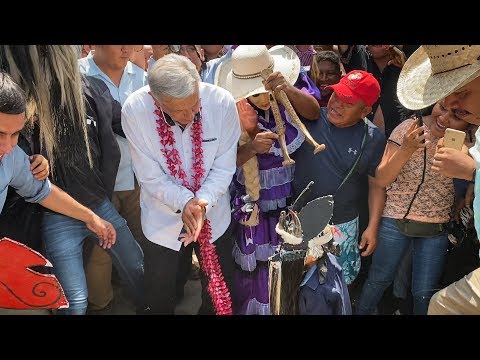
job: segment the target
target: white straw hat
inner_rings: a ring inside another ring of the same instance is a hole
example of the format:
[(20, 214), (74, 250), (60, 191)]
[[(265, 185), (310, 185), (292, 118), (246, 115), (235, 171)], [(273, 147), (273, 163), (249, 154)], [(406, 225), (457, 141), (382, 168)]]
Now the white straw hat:
[(257, 94), (266, 92), (263, 83), (263, 79), (260, 74), (262, 70), (269, 68), (274, 71), (280, 71), (290, 84), (294, 84), (298, 77), (300, 72), (300, 61), (298, 57), (292, 49), (284, 45), (278, 45), (269, 49), (264, 45), (240, 45), (234, 50), (230, 59), (222, 63), (218, 68), (215, 75), (215, 84), (226, 89), (231, 92), (236, 101)]
[(423, 45), (408, 58), (404, 65), (399, 76), (397, 87), (397, 94), (400, 102), (407, 108), (413, 110), (417, 110), (425, 108), (444, 98), (465, 85), (480, 75), (480, 46), (476, 45)]

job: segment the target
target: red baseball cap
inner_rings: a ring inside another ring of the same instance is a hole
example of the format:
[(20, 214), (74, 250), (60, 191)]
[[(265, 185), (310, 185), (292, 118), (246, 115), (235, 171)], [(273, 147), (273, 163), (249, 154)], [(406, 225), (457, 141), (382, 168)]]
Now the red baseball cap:
[(372, 106), (376, 102), (380, 95), (380, 85), (374, 76), (368, 72), (360, 70), (353, 70), (342, 77), (339, 83), (325, 87), (332, 89), (341, 100), (348, 103), (354, 103), (362, 99), (368, 106)]

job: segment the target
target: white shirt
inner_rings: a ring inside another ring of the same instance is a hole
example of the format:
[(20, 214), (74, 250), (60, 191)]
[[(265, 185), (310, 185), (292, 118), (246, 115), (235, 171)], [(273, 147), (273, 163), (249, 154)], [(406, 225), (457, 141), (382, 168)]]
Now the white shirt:
[[(93, 57), (87, 57), (78, 60), (80, 71), (83, 74), (97, 78), (105, 82), (108, 87), (113, 98), (123, 105), (129, 95), (147, 84), (147, 74), (143, 69), (128, 61), (128, 62), (122, 75), (120, 83), (118, 87), (111, 80), (95, 63)], [(119, 135), (115, 134), (117, 142), (119, 146), (121, 154), (114, 191), (125, 191), (134, 189), (134, 175), (127, 140)]]
[[(128, 140), (134, 170), (141, 187), (140, 201), (142, 230), (150, 241), (177, 251), (181, 248), (181, 243), (178, 239), (183, 225), (181, 212), (188, 201), (195, 196), (208, 202), (206, 217), (210, 220), (212, 229), (212, 242), (219, 238), (227, 229), (231, 220), (230, 197), (228, 189), (236, 169), (237, 146), (240, 135), (240, 125), (235, 103), (231, 94), (224, 89), (210, 84), (200, 83), (200, 94), (202, 110), (203, 158), (205, 173), (200, 189), (195, 194), (181, 185), (183, 181), (170, 175), (162, 149), (156, 123), (158, 117), (154, 112), (156, 108), (152, 97), (148, 94), (150, 86), (145, 86), (132, 94), (125, 103), (122, 109), (122, 126)], [(191, 167), (192, 162), (191, 123), (182, 131), (178, 124), (171, 127), (182, 163), (182, 169), (186, 172), (188, 184), (193, 184)]]

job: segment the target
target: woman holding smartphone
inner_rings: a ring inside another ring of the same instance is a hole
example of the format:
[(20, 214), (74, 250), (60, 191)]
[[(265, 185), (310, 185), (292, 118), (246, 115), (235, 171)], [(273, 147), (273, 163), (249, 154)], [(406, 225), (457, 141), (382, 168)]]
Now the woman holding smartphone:
[(376, 178), (379, 184), (386, 188), (386, 200), (378, 235), (378, 244), (372, 259), (372, 263), (356, 309), (356, 314), (370, 314), (374, 312), (385, 290), (393, 280), (400, 263), (411, 242), (413, 246), (412, 277), (412, 293), (414, 301), (414, 314), (427, 314), (429, 300), (438, 287), (446, 258), (448, 239), (444, 226), (450, 219), (450, 211), (454, 201), (454, 191), (453, 180), (432, 171), (431, 168), (437, 144), (444, 135), (446, 128), (467, 131), (470, 125), (444, 108), (442, 101), (438, 101), (433, 108), (431, 115), (423, 116), (423, 125), (416, 116), (406, 120), (396, 127), (390, 136), (381, 162), (376, 171)]

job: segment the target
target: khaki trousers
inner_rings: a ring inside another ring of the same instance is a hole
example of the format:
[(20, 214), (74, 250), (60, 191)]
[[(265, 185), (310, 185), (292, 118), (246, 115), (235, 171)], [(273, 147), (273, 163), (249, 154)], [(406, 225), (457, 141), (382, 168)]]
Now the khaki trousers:
[(430, 301), (428, 311), (428, 315), (480, 315), (480, 267), (458, 281), (441, 290), (434, 294)]
[[(89, 308), (92, 310), (100, 310), (106, 307), (113, 299), (113, 290), (111, 282), (112, 274), (112, 261), (110, 255), (105, 251), (99, 245), (95, 245), (90, 255), (87, 259), (85, 269), (88, 291), (88, 296)], [(148, 241), (144, 237), (141, 227), (140, 214), (140, 187), (135, 179), (135, 190), (114, 192), (112, 199), (112, 203), (120, 214), (127, 222), (127, 224), (137, 242), (143, 248), (144, 241)]]
[(110, 255), (96, 243), (92, 247), (86, 261), (85, 270), (88, 292), (89, 309), (94, 310), (103, 310), (113, 299), (113, 288), (111, 283), (112, 269), (112, 261)]

